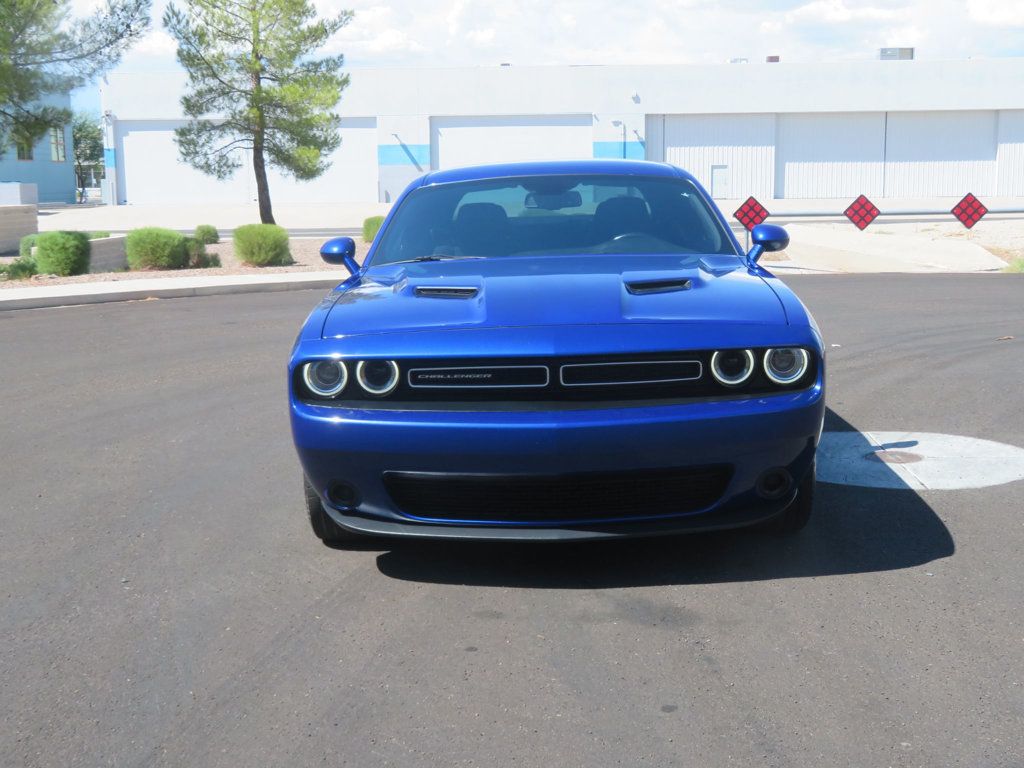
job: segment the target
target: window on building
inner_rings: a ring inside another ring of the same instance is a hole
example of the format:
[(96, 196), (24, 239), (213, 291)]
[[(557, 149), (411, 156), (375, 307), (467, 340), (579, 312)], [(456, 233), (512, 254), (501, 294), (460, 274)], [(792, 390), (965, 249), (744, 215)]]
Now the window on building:
[(51, 160), (55, 162), (65, 162), (66, 158), (65, 145), (64, 127), (51, 127), (50, 133)]
[(32, 144), (26, 141), (17, 141), (17, 159), (20, 160), (30, 161), (34, 159), (33, 152), (33, 148)]

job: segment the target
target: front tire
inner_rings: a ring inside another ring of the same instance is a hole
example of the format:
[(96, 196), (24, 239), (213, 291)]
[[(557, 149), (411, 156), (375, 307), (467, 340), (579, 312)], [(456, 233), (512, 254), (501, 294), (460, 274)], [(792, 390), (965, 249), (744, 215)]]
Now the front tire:
[(798, 489), (796, 498), (784, 511), (769, 524), (773, 532), (785, 535), (791, 535), (801, 531), (807, 524), (812, 514), (816, 483), (815, 472), (815, 465), (812, 463)]
[(338, 525), (331, 519), (324, 509), (320, 497), (304, 475), (304, 494), (308, 516), (313, 532), (327, 546), (340, 546), (360, 538), (359, 534), (354, 533)]

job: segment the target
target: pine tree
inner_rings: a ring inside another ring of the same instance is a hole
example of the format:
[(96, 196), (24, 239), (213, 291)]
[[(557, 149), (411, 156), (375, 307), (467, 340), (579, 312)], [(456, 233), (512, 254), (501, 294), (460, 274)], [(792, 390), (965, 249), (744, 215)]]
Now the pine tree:
[(66, 94), (73, 89), (86, 84), (118, 63), (125, 50), (145, 33), (149, 25), (150, 0), (107, 0), (92, 16), (72, 20), (70, 0), (0, 0), (0, 150), (13, 138), (18, 142), (32, 143), (53, 127), (68, 123), (72, 115), (67, 110), (44, 104), (46, 97)]
[(181, 159), (201, 171), (218, 178), (228, 178), (242, 165), (242, 151), (250, 150), (257, 189), (261, 222), (274, 223), (267, 173), (268, 163), (302, 181), (318, 177), (329, 167), (328, 155), (340, 145), (340, 118), (333, 112), (349, 79), (341, 73), (342, 54), (318, 58), (311, 55), (352, 19), (349, 10), (330, 18), (319, 18), (310, 0), (186, 0), (182, 8), (170, 4), (164, 16), (164, 25), (178, 43), (177, 58), (188, 73), (188, 89), (181, 102), (190, 122), (175, 132)]

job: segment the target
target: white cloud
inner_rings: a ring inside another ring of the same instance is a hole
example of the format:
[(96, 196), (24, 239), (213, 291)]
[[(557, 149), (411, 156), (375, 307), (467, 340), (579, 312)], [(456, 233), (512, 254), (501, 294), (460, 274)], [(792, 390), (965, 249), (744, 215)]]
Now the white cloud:
[(174, 56), (177, 50), (177, 43), (170, 35), (158, 27), (149, 31), (132, 49), (132, 53), (137, 55), (160, 56)]
[(968, 0), (967, 6), (970, 19), (980, 24), (1002, 26), (1024, 27), (1024, 0)]
[[(784, 61), (813, 61), (877, 57), (877, 48), (892, 45), (917, 45), (919, 58), (950, 58), (984, 55), (1024, 55), (1024, 0), (697, 0), (648, 0), (642, 3), (613, 0), (561, 0), (553, 7), (550, 0), (374, 0), (314, 0), (319, 13), (330, 15), (347, 8), (356, 12), (353, 21), (339, 32), (328, 46), (329, 53), (344, 52), (349, 66), (462, 66), (511, 64), (669, 64), (722, 62), (737, 56), (757, 61), (769, 54), (779, 54)], [(153, 32), (139, 44), (124, 66), (137, 67), (139, 62), (162, 59), (173, 64), (173, 44), (159, 26), (165, 0), (155, 0)], [(77, 8), (86, 8), (99, 0), (73, 0)]]

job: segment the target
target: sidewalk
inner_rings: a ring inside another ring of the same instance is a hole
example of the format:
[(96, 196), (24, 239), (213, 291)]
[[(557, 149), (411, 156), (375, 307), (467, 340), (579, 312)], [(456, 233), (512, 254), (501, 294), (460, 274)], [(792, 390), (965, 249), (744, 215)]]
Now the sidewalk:
[(296, 290), (319, 288), (326, 289), (332, 288), (342, 282), (347, 274), (336, 271), (230, 275), (198, 276), (141, 279), (13, 288), (0, 291), (0, 310), (27, 309), (161, 298), (174, 298), (209, 295)]
[[(260, 219), (256, 203), (247, 204), (225, 204), (221, 203), (191, 204), (99, 206), (90, 205), (51, 207), (43, 207), (39, 210), (38, 231), (68, 230), (124, 232), (139, 227), (156, 226), (179, 230), (191, 230), (200, 224), (210, 224), (223, 232), (245, 224), (258, 223)], [(383, 203), (350, 203), (310, 204), (276, 203), (273, 207), (276, 222), (287, 229), (361, 229), (365, 218), (386, 214), (391, 205)]]

